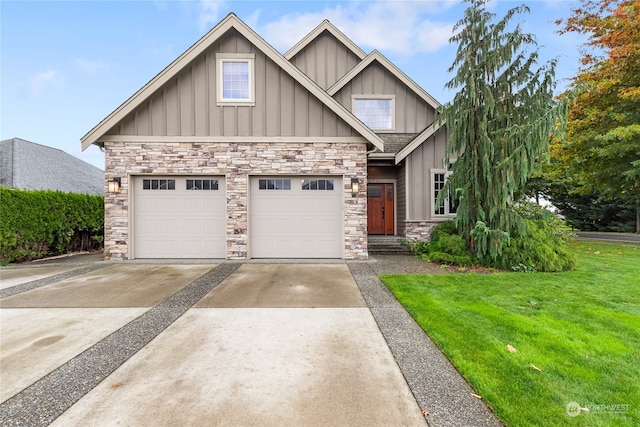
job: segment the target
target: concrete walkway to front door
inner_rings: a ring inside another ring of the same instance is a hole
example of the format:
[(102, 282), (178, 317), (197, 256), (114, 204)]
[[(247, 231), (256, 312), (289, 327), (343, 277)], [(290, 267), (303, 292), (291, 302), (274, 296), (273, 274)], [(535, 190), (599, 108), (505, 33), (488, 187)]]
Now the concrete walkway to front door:
[(185, 265), (124, 264), (110, 264), (91, 272), (0, 299), (2, 330), (2, 425), (244, 425), (425, 425), (424, 419), (346, 264), (259, 264)]

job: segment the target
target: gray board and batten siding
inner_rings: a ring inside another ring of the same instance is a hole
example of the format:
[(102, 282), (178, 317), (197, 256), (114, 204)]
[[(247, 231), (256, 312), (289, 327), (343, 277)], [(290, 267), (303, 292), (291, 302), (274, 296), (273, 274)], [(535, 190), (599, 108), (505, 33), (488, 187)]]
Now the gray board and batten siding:
[(373, 61), (358, 75), (341, 88), (333, 97), (347, 109), (352, 111), (352, 96), (392, 96), (394, 101), (394, 133), (419, 133), (432, 123), (434, 118), (434, 109), (418, 96), (403, 83), (376, 61)]
[[(110, 135), (162, 136), (295, 137), (345, 137), (358, 136), (353, 129), (270, 59), (236, 31), (231, 30), (210, 46), (207, 50), (119, 123), (106, 133)], [(255, 105), (250, 106), (236, 105), (218, 105), (216, 95), (216, 53), (250, 53), (255, 55)]]
[(295, 66), (301, 70), (325, 90), (332, 86), (358, 64), (365, 55), (360, 51), (355, 51), (349, 48), (328, 31), (323, 31), (316, 38), (293, 56), (289, 59)]

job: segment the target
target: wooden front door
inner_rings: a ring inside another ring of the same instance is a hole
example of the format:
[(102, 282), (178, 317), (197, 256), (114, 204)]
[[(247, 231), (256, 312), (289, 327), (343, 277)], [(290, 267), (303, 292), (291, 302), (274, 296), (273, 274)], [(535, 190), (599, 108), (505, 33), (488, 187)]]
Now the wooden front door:
[(367, 210), (368, 218), (368, 234), (389, 235), (394, 235), (394, 193), (393, 184), (383, 184), (371, 183), (367, 185), (367, 200), (368, 206)]

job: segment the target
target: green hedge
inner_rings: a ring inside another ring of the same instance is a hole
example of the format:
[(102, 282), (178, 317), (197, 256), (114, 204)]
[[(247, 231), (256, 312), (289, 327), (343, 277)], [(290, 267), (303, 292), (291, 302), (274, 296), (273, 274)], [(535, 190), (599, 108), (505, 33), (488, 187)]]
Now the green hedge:
[(29, 191), (0, 188), (0, 261), (4, 263), (36, 259), (80, 250), (99, 249), (102, 245), (104, 225), (104, 200), (102, 196), (68, 193), (56, 191)]

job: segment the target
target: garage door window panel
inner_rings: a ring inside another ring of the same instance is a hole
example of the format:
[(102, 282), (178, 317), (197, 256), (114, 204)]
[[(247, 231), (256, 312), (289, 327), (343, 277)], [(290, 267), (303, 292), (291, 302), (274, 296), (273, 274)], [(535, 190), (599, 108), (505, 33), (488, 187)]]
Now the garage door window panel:
[(334, 179), (306, 179), (302, 181), (302, 190), (317, 190), (334, 191)]
[(219, 183), (217, 179), (186, 179), (186, 190), (219, 190)]
[(175, 180), (171, 179), (143, 179), (143, 190), (175, 190)]
[(259, 179), (259, 190), (291, 190), (291, 179)]

